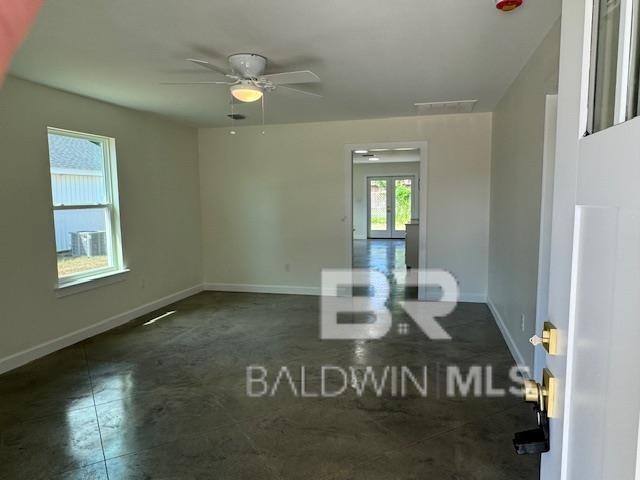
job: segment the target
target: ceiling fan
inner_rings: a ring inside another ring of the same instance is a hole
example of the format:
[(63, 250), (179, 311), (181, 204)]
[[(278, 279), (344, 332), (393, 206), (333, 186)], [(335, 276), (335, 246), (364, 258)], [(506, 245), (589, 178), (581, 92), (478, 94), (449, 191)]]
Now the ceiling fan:
[(320, 79), (317, 75), (309, 70), (264, 74), (267, 64), (267, 58), (254, 53), (240, 53), (231, 55), (227, 58), (231, 68), (226, 70), (203, 60), (188, 57), (187, 61), (225, 76), (230, 80), (226, 81), (165, 82), (162, 84), (171, 85), (228, 85), (233, 98), (242, 102), (253, 102), (261, 99), (265, 92), (271, 92), (281, 89), (315, 97), (322, 97), (319, 94), (291, 87), (286, 85), (295, 84), (319, 83)]

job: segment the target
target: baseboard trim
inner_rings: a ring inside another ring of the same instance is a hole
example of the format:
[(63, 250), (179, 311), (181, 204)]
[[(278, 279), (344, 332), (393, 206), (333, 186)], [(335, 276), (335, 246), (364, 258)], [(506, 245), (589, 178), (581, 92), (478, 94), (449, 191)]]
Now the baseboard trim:
[(508, 330), (504, 321), (498, 310), (493, 302), (490, 298), (487, 298), (487, 304), (495, 320), (498, 327), (502, 334), (514, 360), (518, 366), (525, 372), (529, 370), (529, 365), (525, 362), (524, 357), (515, 342), (513, 338)]
[(203, 291), (203, 285), (198, 285), (175, 293), (99, 322), (28, 349), (0, 359), (0, 374), (7, 372), (42, 357), (91, 337), (115, 328), (150, 312)]
[[(321, 292), (321, 287), (281, 285), (243, 284), (211, 283), (205, 283), (175, 293), (78, 330), (52, 340), (0, 359), (0, 374), (7, 372), (40, 358), (84, 340), (117, 327), (148, 313), (198, 293), (204, 290), (211, 291), (257, 293), (307, 295), (319, 296)], [(525, 365), (523, 358), (505, 327), (501, 318), (491, 301), (483, 294), (463, 294), (459, 295), (462, 302), (487, 303), (518, 365)]]
[(487, 302), (487, 298), (486, 294), (472, 293), (461, 293), (460, 296), (459, 301), (461, 302), (476, 303), (483, 303), (483, 304)]
[(321, 290), (320, 287), (299, 286), (281, 285), (249, 284), (208, 283), (204, 283), (204, 290), (210, 291), (233, 292), (256, 293), (282, 294), (305, 295), (320, 295)]
[[(483, 304), (487, 302), (487, 298), (486, 294), (476, 293), (470, 293), (460, 292), (458, 299), (459, 302), (474, 303), (483, 303)], [(441, 289), (435, 288), (427, 287), (427, 301), (439, 301), (442, 295)]]
[[(211, 291), (231, 292), (281, 294), (307, 295), (320, 296), (322, 292), (320, 287), (299, 286), (256, 284), (239, 284), (217, 283), (204, 283), (204, 290)], [(487, 299), (486, 294), (472, 293), (460, 293), (459, 302), (480, 303), (486, 303)], [(442, 293), (436, 292), (433, 297), (427, 299), (431, 301), (437, 301)]]

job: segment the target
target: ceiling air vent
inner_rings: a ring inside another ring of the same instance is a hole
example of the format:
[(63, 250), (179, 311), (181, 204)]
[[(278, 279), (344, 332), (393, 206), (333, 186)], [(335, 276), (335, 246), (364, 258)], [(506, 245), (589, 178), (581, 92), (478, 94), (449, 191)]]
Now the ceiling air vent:
[(246, 116), (242, 114), (236, 113), (232, 114), (227, 114), (227, 117), (234, 120), (242, 120), (246, 119)]
[(477, 100), (464, 100), (460, 101), (433, 102), (415, 103), (418, 115), (456, 114), (463, 113), (471, 113), (476, 105)]

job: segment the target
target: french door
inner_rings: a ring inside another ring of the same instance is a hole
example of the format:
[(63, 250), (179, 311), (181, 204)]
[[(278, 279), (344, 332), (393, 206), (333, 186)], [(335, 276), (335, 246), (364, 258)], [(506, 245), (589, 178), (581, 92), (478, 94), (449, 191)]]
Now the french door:
[(411, 222), (414, 203), (414, 187), (415, 181), (413, 176), (379, 176), (374, 177), (367, 177), (367, 212), (368, 238), (405, 238), (406, 230), (406, 224)]

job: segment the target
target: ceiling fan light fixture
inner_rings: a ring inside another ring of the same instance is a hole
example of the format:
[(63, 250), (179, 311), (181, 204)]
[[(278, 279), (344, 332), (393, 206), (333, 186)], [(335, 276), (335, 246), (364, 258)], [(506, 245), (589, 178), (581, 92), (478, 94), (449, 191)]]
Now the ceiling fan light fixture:
[(242, 102), (249, 103), (254, 102), (261, 99), (263, 95), (262, 89), (254, 85), (242, 83), (230, 87), (230, 91), (232, 96), (237, 100)]

